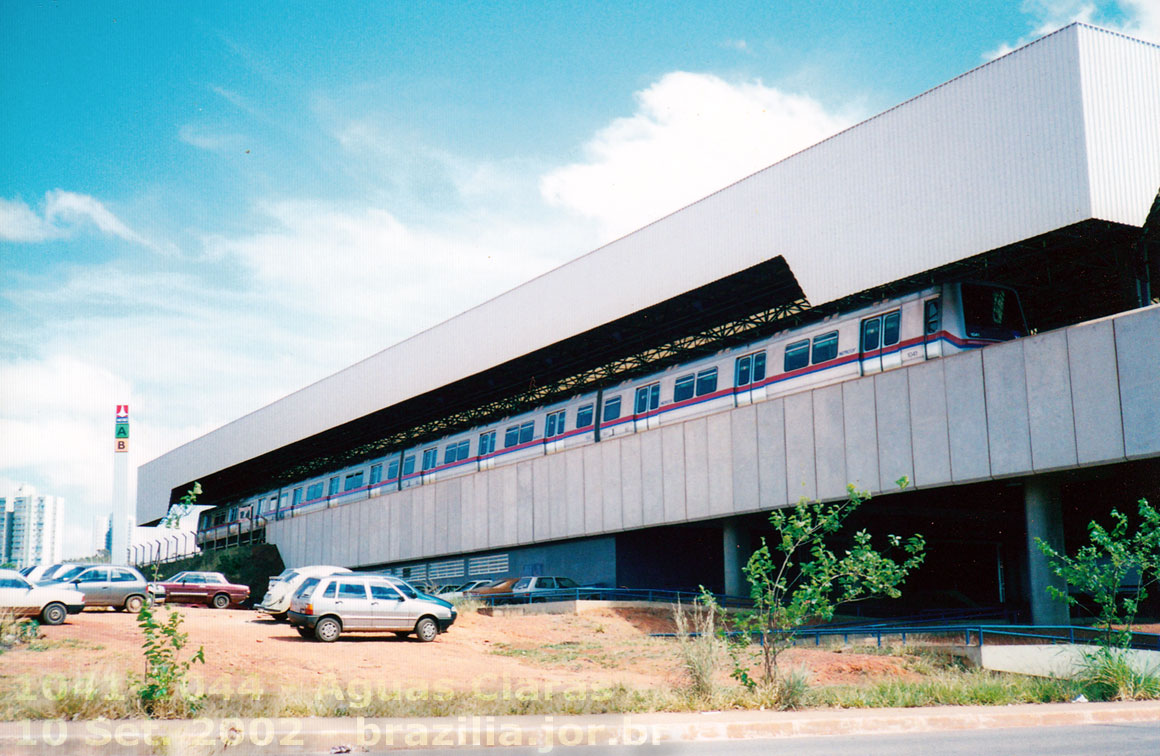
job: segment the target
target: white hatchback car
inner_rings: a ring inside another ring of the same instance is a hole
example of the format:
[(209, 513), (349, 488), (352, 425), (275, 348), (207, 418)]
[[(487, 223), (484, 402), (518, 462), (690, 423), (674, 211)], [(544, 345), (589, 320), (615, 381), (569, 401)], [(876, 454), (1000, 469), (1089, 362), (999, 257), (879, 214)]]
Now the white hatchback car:
[(40, 586), (32, 584), (14, 570), (0, 569), (0, 610), (8, 610), (23, 616), (35, 616), (45, 625), (58, 625), (64, 622), (68, 614), (80, 613), (85, 607), (85, 595), (68, 584), (55, 584)]
[(288, 569), (269, 580), (268, 589), (261, 602), (254, 607), (257, 611), (267, 614), (277, 621), (286, 620), (291, 601), (300, 586), (307, 578), (346, 573), (351, 573), (349, 569), (343, 567), (324, 565), (313, 565)]
[(429, 642), (448, 629), (456, 619), (457, 612), (450, 602), (419, 592), (407, 582), (396, 577), (370, 573), (357, 573), (308, 578), (293, 598), (288, 618), (302, 637), (332, 643), (344, 632), (391, 632), (402, 638), (413, 633), (420, 641)]

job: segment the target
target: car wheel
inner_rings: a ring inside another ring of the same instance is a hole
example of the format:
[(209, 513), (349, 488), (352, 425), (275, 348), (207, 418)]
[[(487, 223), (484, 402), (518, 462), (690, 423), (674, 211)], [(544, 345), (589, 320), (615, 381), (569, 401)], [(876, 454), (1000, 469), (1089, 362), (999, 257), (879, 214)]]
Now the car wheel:
[(67, 616), (67, 609), (63, 604), (57, 603), (51, 603), (44, 607), (40, 615), (42, 623), (46, 625), (59, 625), (63, 623)]
[(123, 608), (128, 611), (136, 613), (140, 610), (144, 603), (143, 597), (139, 595), (132, 595), (127, 598), (124, 604)]
[(301, 637), (305, 638), (309, 638), (312, 636), (312, 632), (308, 628), (302, 627), (295, 627), (295, 629)]
[(319, 641), (326, 642), (332, 642), (338, 639), (341, 633), (341, 625), (338, 620), (332, 617), (325, 617), (316, 624), (314, 631), (314, 635)]
[(432, 618), (428, 617), (423, 617), (417, 623), (415, 629), (415, 633), (418, 639), (423, 642), (431, 642), (438, 636), (438, 626)]
[(220, 593), (213, 596), (211, 602), (212, 607), (216, 609), (223, 609), (229, 606), (230, 602), (230, 598), (228, 594)]

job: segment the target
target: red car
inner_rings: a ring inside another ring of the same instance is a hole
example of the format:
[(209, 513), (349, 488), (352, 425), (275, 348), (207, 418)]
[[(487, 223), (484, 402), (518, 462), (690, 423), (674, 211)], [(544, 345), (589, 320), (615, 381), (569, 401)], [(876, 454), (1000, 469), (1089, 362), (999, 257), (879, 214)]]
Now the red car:
[(170, 603), (193, 603), (206, 604), (214, 608), (223, 609), (232, 606), (236, 607), (249, 597), (250, 590), (248, 586), (230, 583), (223, 574), (215, 572), (187, 571), (178, 573), (167, 580), (156, 584), (164, 587), (165, 602)]

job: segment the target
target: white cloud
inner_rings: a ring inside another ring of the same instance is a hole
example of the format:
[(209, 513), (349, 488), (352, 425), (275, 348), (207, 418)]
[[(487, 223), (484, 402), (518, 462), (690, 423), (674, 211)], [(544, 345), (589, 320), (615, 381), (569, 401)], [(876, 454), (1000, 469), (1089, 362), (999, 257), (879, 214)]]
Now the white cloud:
[(184, 124), (179, 128), (178, 137), (181, 141), (197, 148), (213, 152), (230, 151), (239, 151), (243, 148), (244, 138), (241, 134), (216, 131), (210, 128), (196, 124)]
[(56, 189), (46, 193), (42, 217), (22, 200), (10, 200), (0, 199), (0, 239), (18, 242), (40, 242), (52, 239), (71, 237), (81, 228), (87, 225), (94, 225), (101, 233), (120, 238), (133, 243), (152, 248), (153, 244), (131, 229), (98, 200), (88, 195)]
[(584, 147), (585, 160), (552, 171), (541, 179), (541, 192), (548, 201), (600, 222), (605, 241), (624, 235), (817, 142), (849, 125), (851, 118), (831, 113), (810, 97), (782, 92), (758, 82), (730, 83), (710, 74), (673, 72), (636, 94), (638, 106), (636, 114), (616, 120), (596, 134)]
[[(984, 54), (984, 60), (992, 60), (1008, 53), (1040, 37), (1044, 36), (1072, 23), (1079, 22), (1102, 27), (1150, 42), (1160, 43), (1160, 3), (1155, 0), (1119, 0), (1115, 2), (1084, 0), (1025, 0), (1021, 7), (1022, 11), (1031, 17), (1035, 26), (1031, 33), (1012, 43), (1004, 43)], [(1118, 21), (1113, 12), (1118, 8), (1123, 18)]]
[(62, 231), (46, 221), (21, 200), (7, 200), (0, 197), (0, 239), (16, 242), (39, 242), (62, 236)]

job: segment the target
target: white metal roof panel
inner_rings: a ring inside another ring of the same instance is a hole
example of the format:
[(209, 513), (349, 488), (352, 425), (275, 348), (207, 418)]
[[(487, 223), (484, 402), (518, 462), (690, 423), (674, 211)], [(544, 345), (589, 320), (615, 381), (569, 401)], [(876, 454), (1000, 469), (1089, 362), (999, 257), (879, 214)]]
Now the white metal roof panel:
[[(1160, 180), (1160, 54), (1155, 46), (1090, 27), (1073, 25), (991, 62), (763, 170), (696, 203), (153, 460), (139, 468), (138, 515), (143, 522), (162, 516), (172, 488), (502, 363), (782, 254), (811, 303), (819, 304), (1094, 217), (1142, 226)], [(551, 318), (527, 316), (551, 304)], [(603, 296), (590, 296), (598, 283)]]

